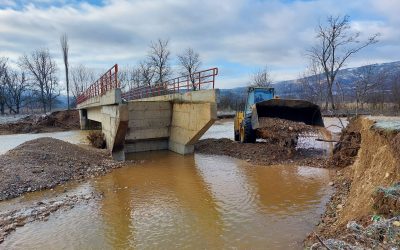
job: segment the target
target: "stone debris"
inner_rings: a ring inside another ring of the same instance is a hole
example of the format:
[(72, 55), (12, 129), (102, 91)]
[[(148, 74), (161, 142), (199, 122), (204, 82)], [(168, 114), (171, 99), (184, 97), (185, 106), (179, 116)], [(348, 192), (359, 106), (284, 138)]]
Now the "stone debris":
[(19, 227), (21, 227), (30, 222), (37, 221), (46, 221), (51, 214), (61, 209), (66, 210), (71, 209), (79, 202), (87, 202), (93, 199), (100, 199), (102, 195), (93, 193), (76, 195), (66, 196), (62, 199), (45, 201), (40, 201), (35, 204), (31, 206), (4, 212), (0, 212), (0, 244), (4, 241), (7, 236), (14, 231)]
[(389, 218), (388, 220), (380, 217), (366, 228), (353, 221), (349, 221), (347, 225), (347, 232), (338, 239), (332, 239), (322, 240), (323, 244), (320, 242), (313, 244), (309, 249), (326, 249), (326, 247), (333, 250), (340, 249), (358, 250), (361, 249), (400, 249), (400, 227), (395, 225), (399, 224), (400, 216)]

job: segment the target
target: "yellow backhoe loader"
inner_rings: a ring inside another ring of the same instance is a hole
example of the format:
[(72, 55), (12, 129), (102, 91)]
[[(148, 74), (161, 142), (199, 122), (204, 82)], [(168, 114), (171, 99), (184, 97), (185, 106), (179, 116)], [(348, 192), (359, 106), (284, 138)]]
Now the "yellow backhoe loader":
[(274, 88), (256, 87), (249, 87), (247, 93), (247, 100), (244, 109), (236, 112), (234, 123), (234, 139), (243, 143), (253, 143), (256, 141), (257, 137), (255, 130), (260, 128), (259, 118), (264, 117), (284, 119), (297, 122), (303, 122), (308, 125), (324, 127), (324, 125), (319, 106), (310, 102), (304, 100), (286, 99), (281, 99), (275, 96), (275, 92)]

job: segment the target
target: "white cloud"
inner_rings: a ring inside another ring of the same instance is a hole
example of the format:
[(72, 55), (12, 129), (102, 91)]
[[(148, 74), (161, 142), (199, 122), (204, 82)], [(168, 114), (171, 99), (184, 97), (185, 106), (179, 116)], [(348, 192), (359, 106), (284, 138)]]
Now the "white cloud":
[[(315, 36), (314, 29), (318, 22), (323, 22), (328, 14), (349, 14), (353, 21), (353, 28), (367, 35), (378, 31), (382, 33), (381, 42), (367, 49), (355, 57), (348, 65), (353, 66), (364, 61), (387, 61), (400, 60), (392, 48), (399, 49), (400, 35), (398, 28), (400, 21), (396, 12), (400, 7), (397, 1), (372, 1), (369, 6), (363, 0), (349, 2), (344, 0), (296, 1), (290, 4), (275, 0), (271, 1), (229, 0), (214, 1), (210, 0), (200, 1), (158, 0), (148, 1), (108, 0), (101, 6), (60, 0), (53, 6), (42, 6), (46, 0), (37, 0), (30, 4), (18, 9), (0, 9), (0, 56), (5, 55), (16, 61), (19, 56), (40, 47), (49, 47), (51, 52), (61, 64), (61, 54), (59, 46), (59, 35), (66, 31), (70, 37), (71, 64), (86, 64), (91, 67), (107, 68), (115, 63), (134, 65), (146, 55), (149, 42), (158, 38), (169, 38), (172, 52), (174, 56), (185, 48), (190, 46), (199, 51), (204, 62), (203, 67), (219, 66), (223, 72), (238, 71), (230, 76), (225, 75), (222, 81), (222, 88), (239, 84), (252, 73), (252, 69), (268, 64), (272, 70), (276, 79), (295, 78), (305, 68), (306, 60), (304, 56), (306, 49), (310, 47)], [(0, 0), (0, 5), (16, 6), (13, 1)], [(235, 68), (230, 68), (232, 64), (236, 64)], [(60, 6), (64, 2), (68, 4)]]

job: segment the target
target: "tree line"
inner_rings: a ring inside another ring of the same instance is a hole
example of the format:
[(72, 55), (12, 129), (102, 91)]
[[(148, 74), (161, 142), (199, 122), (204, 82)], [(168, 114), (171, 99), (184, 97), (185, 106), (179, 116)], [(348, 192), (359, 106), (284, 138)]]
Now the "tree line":
[(59, 80), (57, 75), (58, 71), (57, 65), (47, 49), (38, 49), (29, 54), (25, 54), (19, 58), (16, 67), (12, 67), (7, 57), (0, 57), (0, 113), (5, 114), (8, 108), (8, 113), (13, 114), (19, 114), (23, 107), (29, 108), (32, 110), (41, 109), (45, 112), (52, 110), (56, 102), (56, 98), (60, 95)]
[(122, 89), (127, 90), (142, 86), (149, 86), (166, 82), (168, 80), (173, 77), (182, 76), (188, 76), (189, 83), (194, 90), (197, 88), (196, 83), (196, 77), (192, 74), (200, 70), (201, 62), (199, 53), (190, 48), (185, 49), (183, 52), (177, 55), (178, 66), (176, 72), (173, 72), (171, 64), (172, 57), (170, 48), (169, 47), (169, 40), (158, 39), (157, 41), (154, 41), (149, 44), (149, 48), (146, 56), (135, 66), (127, 66), (119, 68), (118, 77)]
[[(4, 115), (6, 113), (15, 114), (19, 114), (23, 108), (33, 111), (41, 111), (45, 113), (54, 109), (62, 90), (66, 90), (68, 109), (71, 105), (75, 105), (77, 96), (83, 92), (91, 84), (101, 75), (94, 70), (82, 64), (70, 67), (69, 60), (69, 43), (67, 34), (63, 34), (60, 38), (60, 42), (65, 71), (65, 84), (61, 85), (59, 78), (60, 71), (53, 56), (47, 48), (43, 48), (37, 49), (28, 54), (21, 56), (16, 63), (12, 64), (8, 58), (4, 57), (0, 57), (0, 114)], [(147, 56), (135, 66), (123, 66), (119, 68), (118, 76), (122, 89), (127, 90), (141, 86), (148, 86), (165, 82), (171, 77), (182, 75), (189, 75), (192, 88), (196, 89), (195, 80), (192, 74), (200, 69), (201, 61), (199, 53), (190, 48), (185, 49), (183, 52), (177, 55), (178, 66), (176, 72), (173, 71), (171, 63), (172, 59), (169, 40), (159, 39), (149, 43)], [(70, 92), (73, 95), (70, 102)]]

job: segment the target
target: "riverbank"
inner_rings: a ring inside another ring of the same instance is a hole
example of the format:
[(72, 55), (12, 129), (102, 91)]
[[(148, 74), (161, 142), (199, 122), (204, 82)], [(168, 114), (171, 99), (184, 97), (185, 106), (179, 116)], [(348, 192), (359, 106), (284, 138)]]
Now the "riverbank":
[(303, 165), (317, 167), (324, 167), (326, 159), (324, 149), (308, 148), (298, 148), (298, 149), (266, 142), (244, 143), (237, 142), (224, 138), (220, 139), (204, 139), (195, 144), (195, 152), (198, 153), (214, 155), (224, 155), (240, 159), (256, 165), (273, 165), (277, 164), (292, 165)]
[(39, 133), (52, 132), (73, 130), (80, 129), (79, 122), (79, 112), (76, 110), (65, 110), (63, 111), (56, 111), (50, 114), (46, 115), (31, 115), (23, 117), (17, 120), (11, 118), (10, 122), (6, 122), (0, 123), (0, 135), (16, 134), (25, 133)]
[(22, 195), (23, 193), (52, 188), (71, 180), (82, 180), (104, 174), (115, 168), (121, 167), (123, 163), (120, 163), (113, 160), (107, 151), (98, 149), (71, 144), (63, 141), (51, 138), (38, 138), (24, 143), (0, 156), (0, 177), (2, 181), (0, 183), (0, 201), (16, 197)]
[(342, 135), (333, 155), (327, 162), (327, 167), (335, 168), (335, 174), (330, 184), (335, 187), (335, 192), (326, 206), (326, 211), (315, 231), (309, 235), (305, 242), (306, 246), (312, 249), (359, 249), (369, 248), (388, 249), (400, 246), (400, 217), (396, 217), (400, 212), (400, 174), (398, 150), (400, 143), (399, 129), (379, 126), (387, 123), (380, 118), (360, 118), (352, 121)]

